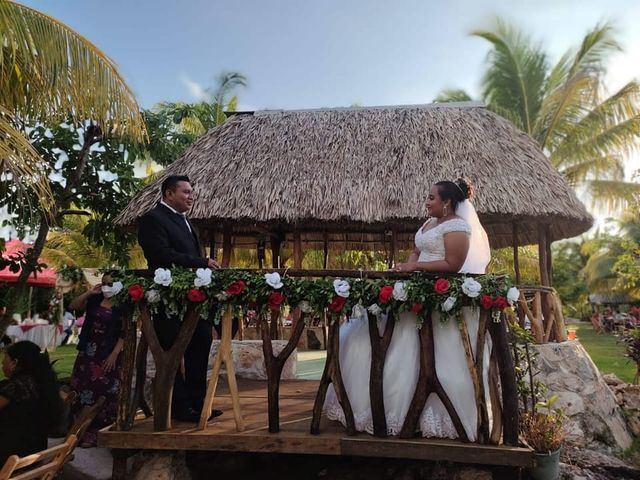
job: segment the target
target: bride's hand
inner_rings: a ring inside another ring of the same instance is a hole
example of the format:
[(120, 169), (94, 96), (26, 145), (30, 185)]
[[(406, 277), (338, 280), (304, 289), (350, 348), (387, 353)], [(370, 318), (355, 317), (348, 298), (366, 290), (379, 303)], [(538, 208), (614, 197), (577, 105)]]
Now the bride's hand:
[(410, 264), (406, 263), (398, 263), (393, 267), (393, 271), (398, 272), (406, 272), (410, 271)]

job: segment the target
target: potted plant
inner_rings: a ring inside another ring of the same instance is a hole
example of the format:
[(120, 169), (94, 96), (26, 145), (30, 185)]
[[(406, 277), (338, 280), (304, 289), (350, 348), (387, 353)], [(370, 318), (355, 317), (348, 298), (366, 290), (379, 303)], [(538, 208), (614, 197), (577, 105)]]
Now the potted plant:
[(560, 448), (565, 437), (564, 422), (564, 416), (560, 408), (554, 408), (554, 404), (558, 399), (558, 395), (553, 395), (546, 401), (537, 403), (532, 411), (522, 413), (521, 428), (522, 437), (526, 444), (535, 450), (536, 461), (531, 473), (534, 480), (554, 480), (558, 478), (559, 470), (559, 460)]

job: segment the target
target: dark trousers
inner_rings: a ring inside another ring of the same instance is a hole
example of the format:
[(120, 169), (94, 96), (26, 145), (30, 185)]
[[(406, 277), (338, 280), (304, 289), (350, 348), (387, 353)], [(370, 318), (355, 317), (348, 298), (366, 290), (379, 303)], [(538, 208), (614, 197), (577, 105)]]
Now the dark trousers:
[[(172, 401), (172, 411), (183, 411), (190, 408), (201, 410), (207, 387), (207, 369), (212, 338), (212, 323), (201, 318), (199, 320), (192, 338), (184, 354), (185, 376), (183, 377), (179, 368), (175, 378)], [(169, 350), (177, 337), (182, 322), (176, 317), (167, 317), (160, 313), (154, 316), (154, 326), (160, 343), (163, 349)]]

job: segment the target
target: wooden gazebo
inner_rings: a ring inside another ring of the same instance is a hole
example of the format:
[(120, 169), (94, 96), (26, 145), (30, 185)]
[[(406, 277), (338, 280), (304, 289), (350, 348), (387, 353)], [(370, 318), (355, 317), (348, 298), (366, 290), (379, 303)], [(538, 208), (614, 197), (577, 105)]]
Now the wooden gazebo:
[(243, 112), (232, 116), (225, 124), (209, 131), (155, 181), (142, 190), (116, 220), (120, 225), (130, 226), (159, 200), (159, 186), (165, 175), (186, 173), (192, 179), (197, 200), (190, 217), (213, 252), (223, 246), (223, 266), (229, 263), (232, 248), (257, 248), (259, 241), (272, 249), (275, 268), (280, 249), (285, 244), (293, 248), (294, 267), (301, 268), (304, 249), (329, 250), (357, 249), (387, 251), (391, 262), (399, 249), (412, 248), (415, 231), (424, 220), (427, 190), (434, 181), (466, 175), (477, 188), (474, 203), (494, 249), (513, 245), (518, 284), (517, 245), (539, 244), (541, 281), (543, 287), (551, 284), (550, 242), (579, 235), (593, 225), (591, 216), (533, 139), (477, 102), (404, 106), (341, 108), (311, 110)]

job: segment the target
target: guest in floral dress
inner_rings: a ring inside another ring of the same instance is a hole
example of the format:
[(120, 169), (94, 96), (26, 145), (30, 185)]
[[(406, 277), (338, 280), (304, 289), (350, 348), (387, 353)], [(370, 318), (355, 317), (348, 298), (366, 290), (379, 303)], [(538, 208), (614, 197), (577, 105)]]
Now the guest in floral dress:
[(77, 415), (83, 407), (93, 405), (101, 395), (106, 399), (104, 406), (99, 412), (79, 443), (81, 447), (96, 446), (97, 431), (115, 421), (117, 406), (117, 394), (120, 384), (119, 373), (120, 353), (123, 347), (122, 328), (121, 318), (124, 306), (113, 307), (110, 298), (122, 289), (122, 283), (113, 281), (112, 274), (105, 274), (102, 278), (102, 282), (74, 299), (69, 306), (72, 310), (86, 310), (84, 323), (80, 334), (77, 348), (79, 352), (75, 362), (70, 382), (71, 388), (77, 392), (77, 396), (72, 406), (72, 416)]

